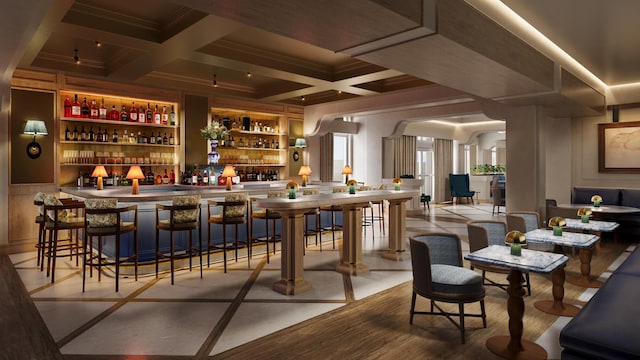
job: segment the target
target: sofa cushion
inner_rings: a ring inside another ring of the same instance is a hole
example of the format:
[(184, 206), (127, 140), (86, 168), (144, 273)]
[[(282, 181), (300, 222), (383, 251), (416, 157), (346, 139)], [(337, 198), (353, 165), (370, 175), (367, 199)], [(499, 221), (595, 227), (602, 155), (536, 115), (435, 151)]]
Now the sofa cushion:
[(568, 354), (581, 355), (585, 358), (627, 359), (640, 358), (640, 343), (637, 336), (640, 332), (640, 316), (640, 308), (637, 304), (637, 300), (640, 296), (640, 276), (615, 272), (580, 311), (562, 330), (559, 338), (560, 344)]
[(602, 198), (602, 204), (611, 205), (621, 205), (621, 197), (619, 189), (603, 188), (574, 187), (572, 193), (571, 202), (575, 204), (588, 204), (592, 203), (591, 197), (596, 194), (600, 195)]
[(622, 189), (621, 192), (621, 205), (626, 206), (640, 208), (640, 189)]
[[(640, 276), (640, 247), (637, 247), (619, 267), (614, 271), (617, 273)], [(638, 284), (640, 285), (640, 279)]]

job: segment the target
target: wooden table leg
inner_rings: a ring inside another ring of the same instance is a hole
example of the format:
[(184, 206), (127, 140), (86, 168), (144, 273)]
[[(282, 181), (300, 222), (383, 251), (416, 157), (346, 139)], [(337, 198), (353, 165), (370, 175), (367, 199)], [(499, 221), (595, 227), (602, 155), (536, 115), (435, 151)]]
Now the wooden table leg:
[(522, 285), (524, 281), (521, 270), (511, 269), (507, 278), (509, 281), (509, 286), (507, 291), (509, 295), (507, 306), (509, 317), (509, 328), (510, 336), (496, 336), (489, 338), (486, 342), (487, 348), (493, 353), (502, 358), (509, 359), (547, 359), (547, 353), (545, 349), (538, 345), (530, 341), (522, 339), (523, 330), (524, 298), (525, 291)]
[(347, 205), (343, 205), (343, 243), (341, 251), (340, 261), (335, 270), (343, 274), (354, 275), (360, 275), (368, 272), (369, 268), (362, 263), (362, 206), (365, 204), (351, 204)]
[(282, 252), (281, 279), (273, 284), (272, 289), (277, 292), (287, 295), (294, 295), (306, 292), (312, 288), (311, 283), (303, 279), (304, 223), (304, 212), (309, 209), (297, 209), (290, 211), (278, 211), (282, 214), (281, 244)]
[(565, 275), (564, 266), (563, 266), (552, 272), (551, 277), (553, 285), (552, 291), (554, 300), (542, 300), (533, 304), (537, 309), (550, 314), (561, 316), (567, 316), (572, 317), (576, 315), (580, 309), (577, 306), (563, 303)]
[(580, 260), (581, 264), (580, 268), (581, 272), (581, 277), (569, 277), (566, 281), (570, 283), (579, 286), (591, 288), (600, 288), (603, 283), (598, 280), (590, 278), (590, 264), (593, 252), (593, 248), (581, 248), (580, 251)]
[(389, 201), (389, 249), (382, 256), (383, 258), (398, 261), (402, 261), (409, 258), (409, 254), (407, 254), (404, 247), (405, 245), (406, 217), (406, 202), (410, 199), (393, 199)]

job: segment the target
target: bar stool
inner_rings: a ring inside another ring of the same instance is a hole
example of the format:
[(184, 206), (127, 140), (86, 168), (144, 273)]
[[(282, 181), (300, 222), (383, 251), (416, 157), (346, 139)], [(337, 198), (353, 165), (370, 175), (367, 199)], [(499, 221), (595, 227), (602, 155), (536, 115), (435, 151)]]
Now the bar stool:
[(45, 221), (44, 202), (46, 194), (42, 192), (38, 192), (35, 196), (34, 201), (34, 205), (39, 209), (38, 213), (35, 218), (35, 222), (38, 226), (38, 240), (35, 246), (37, 249), (37, 266), (40, 266), (40, 270), (43, 271), (44, 255), (45, 244), (44, 231)]
[[(119, 292), (119, 286), (120, 264), (134, 259), (134, 266), (135, 282), (138, 278), (138, 237), (137, 226), (138, 212), (137, 205), (133, 205), (125, 207), (118, 207), (118, 202), (116, 198), (85, 199), (84, 241), (83, 272), (83, 282), (82, 291), (85, 292), (86, 272), (86, 266), (90, 267), (90, 277), (92, 277), (94, 266), (98, 268), (98, 281), (101, 281), (102, 265), (115, 265), (115, 291)], [(121, 241), (121, 235), (133, 232), (134, 248), (134, 253), (123, 259), (120, 258)], [(103, 241), (103, 237), (113, 237), (115, 244), (115, 252), (112, 260), (107, 260), (102, 251)], [(123, 213), (133, 213), (133, 221), (123, 221)], [(96, 254), (93, 251), (93, 237), (98, 237), (98, 245)]]
[[(55, 270), (57, 257), (67, 256), (64, 252), (69, 250), (69, 256), (71, 260), (75, 252), (76, 257), (76, 266), (78, 266), (80, 251), (81, 247), (78, 240), (78, 231), (84, 228), (84, 217), (79, 215), (83, 215), (84, 203), (79, 201), (67, 200), (64, 203), (54, 195), (46, 195), (44, 202), (44, 212), (46, 215), (45, 220), (43, 237), (46, 238), (46, 233), (49, 232), (49, 236), (43, 252), (48, 258), (47, 263), (47, 276), (51, 275), (51, 283), (55, 282)], [(69, 231), (69, 239), (59, 239), (58, 235), (59, 231)], [(75, 241), (73, 235), (74, 229), (76, 234)], [(58, 253), (63, 251), (63, 255)]]
[[(321, 205), (320, 208), (320, 213), (324, 212), (328, 212), (330, 214), (331, 224), (329, 227), (323, 227), (322, 230), (325, 231), (331, 231), (332, 235), (333, 249), (335, 249), (335, 231), (342, 231), (343, 225), (341, 224), (336, 224), (335, 217), (336, 212), (342, 213), (343, 209), (342, 205)], [(348, 187), (344, 186), (339, 187), (334, 187), (332, 190), (333, 193), (337, 193), (348, 192)]]
[[(198, 195), (189, 195), (187, 196), (177, 196), (172, 199), (172, 205), (156, 204), (155, 268), (156, 278), (158, 277), (159, 265), (159, 258), (170, 258), (171, 285), (174, 285), (174, 269), (175, 271), (174, 259), (189, 257), (189, 271), (192, 271), (192, 257), (194, 253), (199, 253), (200, 259), (200, 277), (203, 278), (202, 261), (201, 216), (201, 197)], [(175, 248), (174, 233), (181, 231), (188, 231), (188, 245), (184, 252), (176, 255)], [(168, 255), (160, 251), (160, 230), (169, 231), (170, 237), (170, 254)], [(198, 231), (198, 248), (193, 248), (192, 233), (193, 229)], [(160, 219), (160, 213), (169, 211), (169, 219)]]
[[(248, 262), (250, 268), (251, 248), (251, 242), (249, 230), (248, 213), (248, 193), (244, 192), (238, 193), (230, 193), (225, 195), (225, 201), (217, 201), (209, 200), (207, 205), (208, 211), (207, 249), (223, 249), (224, 272), (226, 273), (227, 269), (227, 240), (226, 233), (227, 225), (234, 225), (234, 241), (232, 244), (235, 250), (235, 258), (237, 263), (238, 255), (238, 225), (243, 224), (247, 224), (246, 229), (246, 240), (244, 243), (247, 248)], [(211, 224), (223, 225), (223, 240), (222, 244), (211, 244)], [(212, 214), (212, 207), (222, 206), (222, 211), (217, 214)], [(207, 256), (208, 264), (210, 261), (210, 253)]]
[[(269, 242), (273, 241), (273, 253), (276, 254), (276, 242), (279, 240), (280, 236), (276, 234), (276, 220), (282, 219), (279, 212), (266, 209), (262, 209), (254, 210), (253, 204), (257, 198), (251, 197), (251, 206), (249, 207), (251, 223), (251, 242), (259, 241), (258, 242), (264, 241), (266, 245), (267, 264), (269, 261)], [(254, 236), (254, 231), (255, 229), (253, 223), (254, 219), (260, 220), (264, 220), (266, 229), (264, 238)], [(267, 191), (267, 198), (286, 198), (289, 193), (285, 190), (278, 190), (276, 191)], [(269, 236), (269, 221), (272, 225), (272, 237)]]
[[(308, 245), (308, 236), (315, 235), (315, 245), (318, 246), (318, 235), (322, 236), (321, 235), (320, 219), (320, 215), (319, 208), (314, 208), (304, 213), (305, 220), (304, 225), (305, 249)], [(320, 190), (317, 188), (304, 188), (303, 191), (303, 196), (316, 195), (320, 193)], [(309, 217), (314, 216), (314, 226), (312, 227), (309, 226)], [(322, 241), (320, 241), (320, 251), (322, 251)]]
[[(375, 230), (373, 226), (374, 220), (373, 210), (373, 206), (371, 201), (367, 202), (369, 203), (362, 207), (362, 226), (364, 230), (366, 236), (367, 227), (371, 226), (374, 240), (375, 238)], [(372, 186), (361, 185), (358, 191), (368, 191), (372, 190)], [(366, 214), (371, 213), (368, 215)]]

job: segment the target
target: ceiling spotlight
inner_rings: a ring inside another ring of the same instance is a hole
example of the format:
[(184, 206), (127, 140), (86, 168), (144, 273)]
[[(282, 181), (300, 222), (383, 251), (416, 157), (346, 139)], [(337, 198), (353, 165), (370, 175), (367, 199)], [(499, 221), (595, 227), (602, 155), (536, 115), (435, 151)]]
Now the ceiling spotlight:
[(213, 85), (214, 87), (218, 87), (216, 76), (215, 72), (213, 75)]
[(246, 74), (247, 78), (251, 78), (252, 77), (252, 73), (251, 72), (247, 72)]
[(101, 48), (102, 46), (102, 42), (98, 40), (95, 41), (95, 45), (97, 48)]
[(300, 99), (301, 101), (305, 101), (305, 96), (301, 96)]
[(80, 64), (80, 60), (78, 56), (78, 49), (74, 49), (74, 58), (73, 58), (76, 64), (78, 65)]
[(342, 90), (337, 90), (337, 94), (340, 94), (338, 95), (342, 94)]

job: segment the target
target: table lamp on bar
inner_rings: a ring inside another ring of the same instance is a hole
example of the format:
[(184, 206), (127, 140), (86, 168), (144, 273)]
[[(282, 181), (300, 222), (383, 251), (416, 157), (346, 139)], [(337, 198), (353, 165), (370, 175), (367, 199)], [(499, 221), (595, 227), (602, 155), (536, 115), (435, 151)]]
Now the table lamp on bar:
[(103, 177), (107, 177), (108, 175), (106, 171), (104, 166), (100, 165), (99, 165), (95, 167), (93, 172), (91, 176), (93, 177), (97, 177), (96, 189), (98, 190), (102, 190), (103, 188)]
[(298, 175), (302, 176), (302, 183), (301, 185), (302, 187), (306, 187), (308, 179), (308, 175), (309, 176), (313, 173), (308, 165), (302, 165), (299, 170)]
[(349, 165), (345, 165), (341, 173), (345, 175), (345, 184), (347, 183), (349, 179), (349, 175), (353, 173), (351, 168)]
[(229, 191), (232, 189), (232, 179), (230, 178), (237, 176), (233, 166), (229, 165), (226, 165), (221, 175), (222, 177), (226, 178), (226, 190)]
[(139, 188), (138, 179), (144, 179), (145, 177), (140, 167), (141, 166), (133, 165), (135, 166), (131, 166), (126, 176), (126, 179), (131, 180), (133, 180), (132, 189), (132, 195), (136, 195), (139, 194)]

